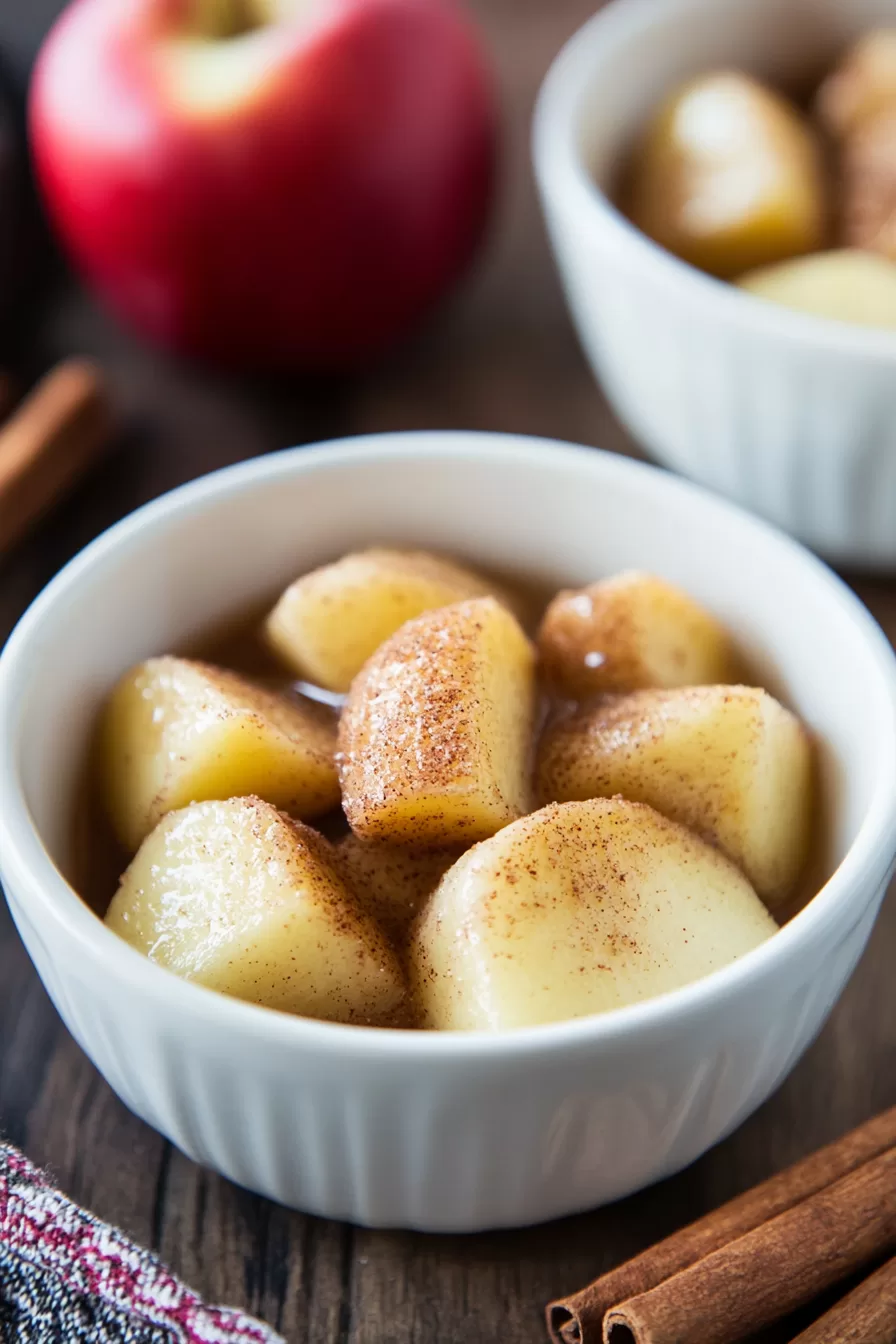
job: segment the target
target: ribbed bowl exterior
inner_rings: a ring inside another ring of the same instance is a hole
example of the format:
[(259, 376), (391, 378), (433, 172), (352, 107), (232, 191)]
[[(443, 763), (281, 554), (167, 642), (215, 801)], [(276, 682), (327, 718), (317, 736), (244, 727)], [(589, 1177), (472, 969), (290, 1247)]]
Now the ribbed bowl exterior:
[(817, 1034), (866, 945), (886, 885), (881, 882), (866, 898), (858, 923), (835, 936), (819, 961), (781, 979), (771, 992), (701, 1019), (688, 1034), (672, 1033), (663, 1041), (650, 1034), (615, 1051), (583, 1047), (504, 1059), (482, 1056), (477, 1066), (358, 1059), (349, 1071), (337, 1054), (258, 1048), (256, 1039), (185, 1024), (178, 1012), (109, 994), (107, 984), (83, 974), (58, 942), (55, 928), (36, 929), (9, 887), (12, 914), (37, 970), (69, 1030), (125, 1104), (192, 1158), (243, 1186), (299, 1209), (364, 1225), (452, 1232), (525, 1225), (615, 1200), (687, 1165), (739, 1124), (776, 1088)]
[(546, 205), (554, 251), (578, 334), (593, 370), (619, 418), (655, 459), (758, 513), (832, 560), (874, 566), (896, 564), (896, 338), (891, 358), (862, 348), (770, 338), (748, 324), (718, 322), (714, 309), (688, 302), (686, 292), (655, 285), (654, 276), (621, 266), (614, 253), (547, 200)]

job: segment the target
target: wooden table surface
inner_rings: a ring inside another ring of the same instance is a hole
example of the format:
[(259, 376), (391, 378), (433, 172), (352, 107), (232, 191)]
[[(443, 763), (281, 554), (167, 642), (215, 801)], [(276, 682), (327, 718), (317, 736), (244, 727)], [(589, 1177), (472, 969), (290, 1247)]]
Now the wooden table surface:
[[(303, 1216), (251, 1195), (187, 1160), (125, 1109), (63, 1028), (23, 951), (4, 905), (0, 905), (0, 1130), (51, 1171), (64, 1190), (160, 1253), (189, 1283), (212, 1299), (246, 1307), (278, 1328), (291, 1344), (416, 1344), (542, 1341), (542, 1305), (896, 1100), (896, 904), (890, 895), (866, 956), (820, 1038), (780, 1091), (736, 1134), (684, 1173), (615, 1207), (541, 1228), (469, 1238), (371, 1232)], [(464, 427), (548, 435), (622, 451), (636, 451), (610, 413), (584, 364), (565, 312), (541, 227), (528, 162), (528, 126), (535, 91), (555, 50), (595, 7), (593, 0), (476, 0), (475, 8), (495, 57), (503, 87), (506, 149), (500, 203), (490, 240), (469, 280), (424, 334), (375, 373), (353, 382), (234, 383), (147, 351), (113, 325), (64, 277), (46, 293), (17, 358), (29, 378), (65, 352), (89, 353), (103, 359), (128, 428), (116, 453), (1, 566), (0, 636), (5, 637), (27, 604), (65, 561), (107, 525), (145, 500), (207, 470), (285, 445), (362, 432), (423, 427)], [(896, 635), (896, 585), (880, 580), (856, 585), (891, 635)]]

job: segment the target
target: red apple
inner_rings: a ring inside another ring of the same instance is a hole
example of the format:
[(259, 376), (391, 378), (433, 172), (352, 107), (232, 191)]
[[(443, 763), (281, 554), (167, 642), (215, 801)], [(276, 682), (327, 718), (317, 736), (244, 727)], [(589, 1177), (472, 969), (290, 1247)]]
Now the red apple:
[(340, 368), (359, 363), (402, 336), (454, 280), (473, 252), (487, 215), (494, 157), (495, 117), (490, 77), (472, 30), (450, 0), (74, 0), (49, 34), (38, 58), (30, 94), (30, 132), (37, 175), (51, 218), (77, 265), (120, 317), (159, 342), (200, 358), (258, 368)]

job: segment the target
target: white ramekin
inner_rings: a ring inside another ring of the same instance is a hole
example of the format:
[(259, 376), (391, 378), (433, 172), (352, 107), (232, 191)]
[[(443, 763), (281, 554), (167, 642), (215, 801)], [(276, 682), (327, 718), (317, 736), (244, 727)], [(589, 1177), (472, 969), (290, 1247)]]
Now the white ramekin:
[[(71, 1031), (125, 1103), (189, 1155), (246, 1186), (304, 1210), (373, 1225), (456, 1231), (530, 1223), (616, 1199), (689, 1163), (743, 1120), (782, 1080), (820, 1028), (869, 938), (896, 851), (896, 663), (887, 642), (867, 612), (833, 574), (798, 546), (735, 507), (661, 471), (603, 453), (532, 440), (461, 433), (415, 434), (363, 439), (254, 460), (193, 483), (138, 511), (93, 543), (54, 580), (26, 614), (0, 658), (0, 870), (13, 916), (46, 988)], [(729, 624), (769, 684), (794, 703), (824, 744), (825, 828), (837, 870), (818, 896), (781, 932), (742, 960), (679, 992), (604, 1016), (496, 1035), (393, 1032), (325, 1024), (253, 1007), (178, 980), (122, 943), (80, 900), (64, 879), (73, 791), (79, 784), (89, 725), (113, 678), (135, 660), (178, 644), (313, 564), (373, 542), (417, 544), (476, 558), (482, 563), (576, 583), (634, 564), (660, 572), (689, 589)]]
[(572, 315), (586, 353), (615, 410), (646, 449), (664, 463), (753, 509), (836, 561), (878, 566), (896, 564), (896, 334), (809, 317), (743, 293), (680, 262), (630, 225), (604, 193), (637, 128), (667, 90), (691, 74), (725, 65), (751, 70), (777, 83), (824, 70), (854, 37), (876, 23), (896, 21), (896, 0), (616, 0), (581, 29), (557, 57), (540, 92), (534, 122), (534, 159), (545, 215)]

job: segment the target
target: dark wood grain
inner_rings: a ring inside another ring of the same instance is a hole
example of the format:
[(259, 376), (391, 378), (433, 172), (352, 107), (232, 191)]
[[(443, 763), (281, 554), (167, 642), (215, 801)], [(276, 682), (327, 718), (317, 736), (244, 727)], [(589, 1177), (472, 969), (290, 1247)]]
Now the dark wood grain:
[[(246, 1306), (278, 1327), (292, 1344), (490, 1344), (499, 1337), (521, 1344), (543, 1340), (542, 1305), (896, 1100), (896, 903), (890, 897), (862, 964), (818, 1042), (776, 1096), (732, 1137), (683, 1174), (610, 1209), (518, 1233), (459, 1238), (373, 1233), (302, 1216), (248, 1194), (194, 1165), (125, 1110), (61, 1026), (23, 951), (4, 907), (0, 907), (0, 1128), (50, 1170), (64, 1189), (162, 1254), (192, 1285), (212, 1298)], [(147, 350), (121, 331), (63, 277), (33, 311), (19, 356), (21, 377), (31, 379), (63, 353), (89, 354), (105, 362), (127, 430), (116, 453), (0, 567), (0, 639), (58, 566), (117, 517), (182, 480), (263, 451), (348, 433), (423, 427), (468, 427), (542, 434), (636, 452), (600, 396), (579, 352), (548, 255), (528, 164), (529, 121), (535, 90), (554, 51), (595, 6), (592, 0), (477, 0), (476, 8), (501, 75), (507, 148), (501, 196), (490, 238), (473, 274), (426, 330), (379, 369), (358, 381), (260, 383), (225, 380)], [(858, 585), (891, 637), (896, 637), (896, 585), (881, 580)], [(20, 32), (31, 34), (34, 11), (23, 0)], [(3, 25), (15, 29), (4, 4)]]

